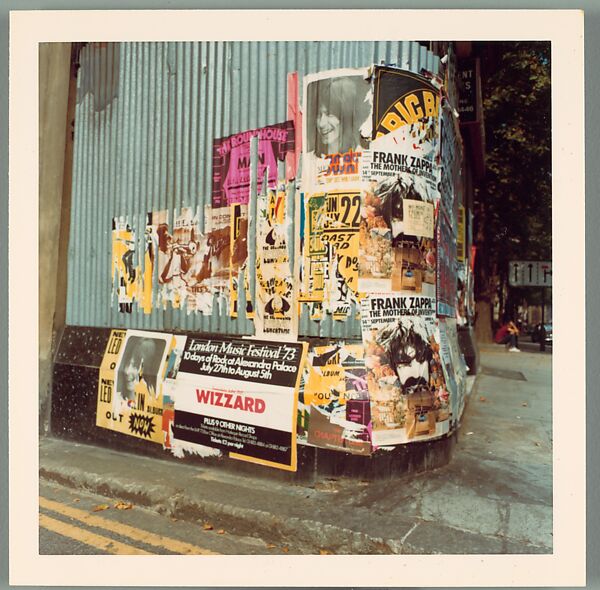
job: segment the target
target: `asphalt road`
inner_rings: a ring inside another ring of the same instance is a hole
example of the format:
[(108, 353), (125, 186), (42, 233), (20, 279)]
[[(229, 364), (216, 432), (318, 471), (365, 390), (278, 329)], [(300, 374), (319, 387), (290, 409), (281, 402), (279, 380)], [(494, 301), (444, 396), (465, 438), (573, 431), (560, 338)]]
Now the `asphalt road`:
[(209, 555), (214, 554), (284, 554), (290, 550), (287, 546), (275, 546), (253, 536), (240, 537), (212, 526), (210, 522), (197, 522), (181, 521), (161, 515), (154, 511), (101, 495), (72, 489), (50, 482), (40, 481), (40, 508), (39, 551), (40, 555), (101, 555), (116, 554), (120, 555), (169, 554)]

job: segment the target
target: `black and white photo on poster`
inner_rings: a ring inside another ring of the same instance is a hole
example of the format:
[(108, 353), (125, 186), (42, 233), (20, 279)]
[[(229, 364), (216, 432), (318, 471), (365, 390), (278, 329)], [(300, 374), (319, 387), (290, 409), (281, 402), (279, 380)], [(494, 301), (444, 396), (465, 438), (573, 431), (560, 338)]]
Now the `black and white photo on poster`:
[(360, 180), (360, 159), (362, 151), (367, 147), (371, 132), (372, 93), (367, 68), (358, 69), (342, 69), (306, 75), (304, 81), (303, 158), (303, 169), (302, 178), (304, 190), (316, 189), (316, 186), (331, 182), (356, 182)]
[(96, 426), (162, 444), (163, 383), (165, 370), (165, 362), (172, 340), (172, 334), (158, 333), (134, 330), (112, 330), (99, 373), (99, 391), (96, 415)]
[(381, 293), (368, 295), (361, 301), (361, 319), (369, 395), (371, 400), (372, 438), (374, 446), (382, 446), (435, 438), (449, 432), (450, 401), (444, 378), (440, 352), (440, 337), (435, 312), (435, 298), (395, 293)]
[(137, 409), (146, 404), (140, 400), (145, 398), (149, 400), (158, 398), (161, 393), (162, 372), (167, 344), (170, 335), (144, 333), (128, 329), (122, 353), (117, 363), (115, 397), (117, 403), (123, 402), (129, 407)]

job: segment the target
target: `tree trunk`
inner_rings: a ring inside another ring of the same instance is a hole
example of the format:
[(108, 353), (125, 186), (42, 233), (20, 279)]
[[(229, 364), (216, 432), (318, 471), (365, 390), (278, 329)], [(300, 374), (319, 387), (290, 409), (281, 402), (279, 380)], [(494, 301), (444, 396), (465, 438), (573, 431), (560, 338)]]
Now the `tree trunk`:
[(476, 340), (481, 343), (489, 343), (493, 342), (492, 323), (492, 306), (489, 300), (485, 299), (476, 300), (476, 315), (475, 330)]

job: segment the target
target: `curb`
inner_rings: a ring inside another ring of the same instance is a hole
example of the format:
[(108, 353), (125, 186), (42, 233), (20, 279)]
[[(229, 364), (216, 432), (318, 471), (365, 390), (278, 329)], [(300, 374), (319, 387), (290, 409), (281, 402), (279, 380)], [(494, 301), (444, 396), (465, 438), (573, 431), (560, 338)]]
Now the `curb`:
[(98, 494), (117, 497), (154, 510), (163, 515), (190, 522), (211, 520), (217, 525), (228, 530), (237, 535), (257, 534), (262, 538), (271, 542), (283, 543), (288, 542), (298, 545), (308, 553), (319, 553), (322, 549), (340, 554), (402, 554), (403, 540), (374, 537), (369, 534), (317, 521), (295, 517), (282, 517), (265, 511), (240, 507), (208, 500), (199, 502), (188, 499), (182, 492), (174, 494), (164, 486), (142, 489), (137, 484), (127, 485), (113, 479), (101, 480), (80, 471), (52, 469), (40, 467), (39, 474), (41, 478), (75, 489), (81, 489)]

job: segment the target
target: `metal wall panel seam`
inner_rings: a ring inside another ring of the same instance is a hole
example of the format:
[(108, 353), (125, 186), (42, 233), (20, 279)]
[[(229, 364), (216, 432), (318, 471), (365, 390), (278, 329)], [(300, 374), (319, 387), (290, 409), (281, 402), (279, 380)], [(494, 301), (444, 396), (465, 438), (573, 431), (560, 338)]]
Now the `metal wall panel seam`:
[(80, 258), (79, 244), (81, 240), (82, 228), (79, 221), (81, 197), (85, 180), (85, 176), (83, 168), (84, 158), (84, 152), (86, 147), (85, 136), (85, 122), (83, 118), (83, 81), (83, 71), (85, 67), (86, 47), (83, 47), (80, 51), (75, 114), (74, 145), (74, 170), (72, 191), (71, 226), (71, 233), (69, 243), (68, 279), (69, 306), (67, 310), (67, 321), (75, 323), (79, 322), (78, 312), (79, 306), (78, 298), (81, 292), (79, 288), (80, 276), (78, 266)]
[[(105, 269), (105, 220), (108, 216), (107, 192), (106, 181), (108, 176), (106, 167), (107, 153), (107, 126), (110, 106), (108, 92), (108, 70), (107, 66), (108, 56), (108, 47), (103, 47), (98, 64), (101, 85), (99, 89), (103, 108), (99, 114), (98, 127), (99, 144), (98, 149), (98, 193), (100, 197), (100, 214), (96, 215), (94, 248), (95, 284), (101, 284)], [(106, 297), (106, 290), (93, 289), (96, 300), (96, 309), (100, 310), (99, 320), (101, 320), (104, 310), (108, 308)]]
[[(85, 154), (85, 182), (83, 196), (82, 218), (81, 222), (84, 229), (84, 236), (90, 236), (91, 225), (89, 220), (91, 212), (94, 177), (93, 163), (94, 147), (93, 110), (94, 98), (92, 85), (92, 91), (88, 95), (88, 107), (85, 119), (86, 137), (87, 148)], [(81, 244), (82, 256), (80, 260), (80, 276), (85, 277), (89, 268), (88, 263), (91, 244), (89, 239), (84, 239)], [(87, 317), (91, 311), (89, 304), (91, 298), (89, 294), (84, 299), (80, 308), (84, 317)], [(93, 83), (93, 50), (88, 57), (87, 71)], [(85, 285), (85, 278), (83, 284)]]
[(81, 128), (80, 124), (81, 116), (81, 111), (80, 102), (82, 78), (81, 71), (81, 64), (83, 60), (83, 47), (79, 54), (79, 62), (80, 66), (77, 74), (76, 87), (76, 99), (73, 132), (73, 162), (72, 185), (72, 205), (70, 213), (70, 231), (68, 247), (67, 276), (67, 302), (66, 319), (67, 323), (75, 323), (74, 311), (76, 307), (76, 298), (77, 290), (75, 285), (76, 275), (74, 268), (76, 261), (75, 251), (78, 243), (79, 229), (76, 222), (77, 218), (77, 204), (80, 191), (82, 177), (80, 164), (81, 160), (81, 152), (83, 145), (81, 138)]

